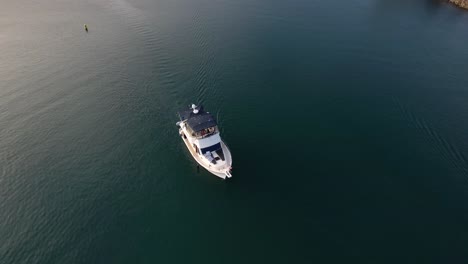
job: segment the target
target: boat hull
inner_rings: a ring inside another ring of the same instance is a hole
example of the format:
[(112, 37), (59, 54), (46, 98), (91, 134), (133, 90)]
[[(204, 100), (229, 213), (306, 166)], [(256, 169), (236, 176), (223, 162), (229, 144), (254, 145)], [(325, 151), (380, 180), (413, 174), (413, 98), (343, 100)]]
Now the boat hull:
[(187, 137), (184, 137), (184, 133), (182, 129), (180, 130), (181, 137), (193, 158), (197, 161), (197, 163), (206, 169), (206, 170), (222, 179), (231, 178), (230, 170), (232, 166), (232, 157), (229, 149), (225, 143), (221, 139), (221, 145), (225, 158), (226, 163), (222, 168), (214, 166), (205, 159), (200, 156), (192, 146)]

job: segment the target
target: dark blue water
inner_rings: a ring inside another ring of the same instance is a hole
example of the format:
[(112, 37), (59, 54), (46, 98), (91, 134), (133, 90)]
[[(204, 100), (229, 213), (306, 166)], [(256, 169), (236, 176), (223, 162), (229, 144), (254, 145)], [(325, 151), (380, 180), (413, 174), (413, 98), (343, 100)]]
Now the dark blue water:
[[(468, 263), (468, 13), (443, 2), (425, 0), (293, 1), (263, 0), (166, 0), (30, 1), (23, 0), (1, 3), (0, 17), (0, 263), (390, 263)], [(192, 103), (200, 103), (218, 115), (223, 137), (234, 155), (234, 178), (225, 182), (202, 170), (198, 174), (196, 165), (178, 136), (176, 111)]]

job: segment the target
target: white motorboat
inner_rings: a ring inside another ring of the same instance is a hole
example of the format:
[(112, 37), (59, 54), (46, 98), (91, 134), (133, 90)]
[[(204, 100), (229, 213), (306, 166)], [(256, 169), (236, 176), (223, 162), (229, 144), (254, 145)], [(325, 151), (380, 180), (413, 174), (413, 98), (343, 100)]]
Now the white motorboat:
[(179, 116), (181, 121), (177, 122), (179, 129), (179, 133), (194, 159), (204, 168), (213, 174), (223, 179), (232, 177), (231, 171), (232, 167), (232, 157), (230, 151), (221, 138), (217, 123), (213, 115), (208, 112), (204, 111), (203, 107), (192, 104), (192, 106), (185, 110), (179, 111)]

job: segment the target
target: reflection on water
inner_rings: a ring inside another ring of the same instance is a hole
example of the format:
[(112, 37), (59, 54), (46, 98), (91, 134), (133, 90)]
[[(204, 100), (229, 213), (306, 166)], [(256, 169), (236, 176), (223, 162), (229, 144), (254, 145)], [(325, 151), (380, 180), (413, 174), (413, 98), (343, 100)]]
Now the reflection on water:
[[(440, 1), (361, 1), (355, 2), (250, 0), (231, 1), (191, 0), (101, 0), (45, 2), (6, 1), (0, 9), (0, 197), (0, 217), (5, 220), (0, 228), (0, 253), (3, 263), (72, 263), (195, 262), (199, 259), (226, 262), (346, 262), (351, 255), (359, 262), (396, 263), (389, 256), (405, 255), (450, 263), (466, 256), (463, 238), (468, 234), (466, 196), (468, 141), (467, 74), (468, 13)], [(226, 183), (204, 171), (197, 172), (196, 165), (177, 133), (177, 111), (193, 103), (201, 103), (220, 116), (221, 132), (233, 154), (234, 177)], [(88, 35), (83, 29), (83, 23), (90, 27)]]

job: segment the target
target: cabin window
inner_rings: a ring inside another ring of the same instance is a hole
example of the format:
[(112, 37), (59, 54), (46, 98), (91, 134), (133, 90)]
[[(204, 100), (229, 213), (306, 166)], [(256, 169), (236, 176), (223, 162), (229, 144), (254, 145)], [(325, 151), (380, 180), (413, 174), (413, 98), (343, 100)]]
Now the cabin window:
[(221, 144), (219, 143), (216, 144), (209, 147), (203, 148), (201, 149), (201, 153), (203, 153), (203, 154), (209, 151), (211, 152), (218, 151), (216, 150), (221, 149)]
[(217, 132), (217, 127), (215, 126), (216, 127), (211, 127), (203, 129), (195, 133), (195, 136), (200, 137), (204, 137), (212, 134), (216, 132)]

